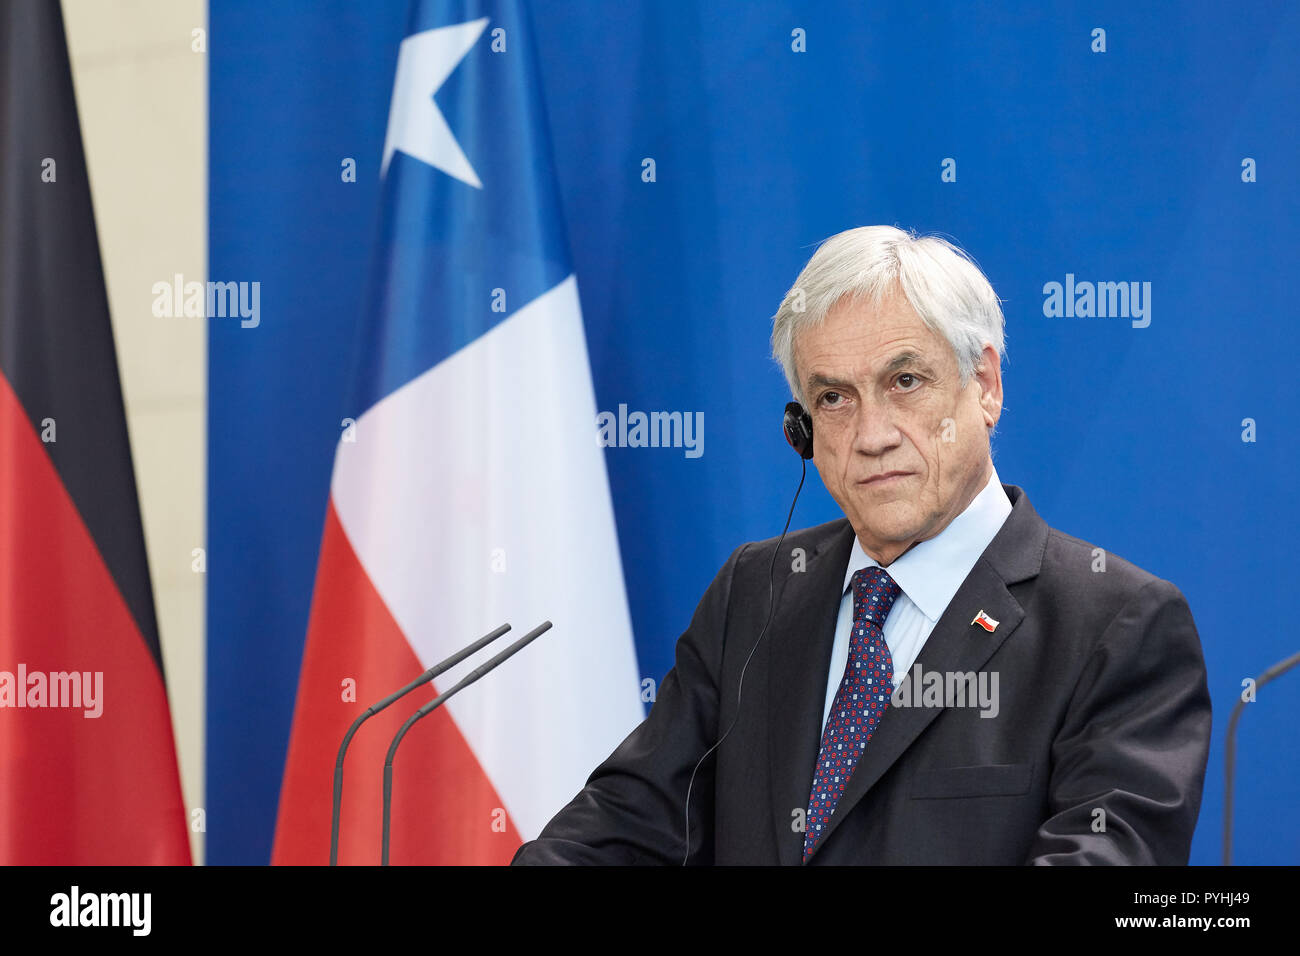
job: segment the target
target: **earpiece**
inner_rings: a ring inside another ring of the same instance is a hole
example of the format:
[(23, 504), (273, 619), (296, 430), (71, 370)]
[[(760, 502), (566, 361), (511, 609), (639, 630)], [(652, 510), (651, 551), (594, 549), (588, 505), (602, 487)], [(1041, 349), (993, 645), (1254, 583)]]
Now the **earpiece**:
[(769, 604), (767, 618), (740, 671), (736, 694), (736, 711), (730, 724), (720, 737), (701, 757), (692, 771), (686, 792), (684, 820), (684, 839), (685, 847), (681, 865), (686, 867), (690, 858), (690, 808), (694, 782), (701, 766), (725, 741), (740, 718), (743, 687), (748, 666), (771, 623), (775, 607), (774, 573), (777, 561), (782, 552), (781, 548), (792, 520), (794, 509), (806, 478), (807, 468), (806, 462), (812, 455), (812, 444), (811, 420), (798, 403), (789, 403), (785, 415), (786, 422), (785, 429), (787, 440), (801, 453), (801, 477), (785, 524), (769, 565)]
[(681, 865), (685, 866), (690, 861), (690, 811), (694, 782), (701, 766), (724, 742), (736, 725), (741, 713), (740, 706), (745, 676), (749, 663), (771, 624), (775, 607), (774, 570), (793, 516), (793, 512), (806, 477), (806, 461), (813, 457), (813, 429), (811, 417), (798, 402), (789, 402), (785, 408), (783, 429), (787, 441), (803, 458), (801, 478), (769, 568), (769, 604), (767, 618), (741, 669), (737, 687), (736, 712), (730, 724), (719, 738), (696, 763), (688, 782), (685, 801), (684, 838), (685, 847)]
[(796, 452), (805, 460), (813, 458), (813, 427), (811, 417), (798, 402), (790, 402), (785, 407), (783, 430), (787, 441)]

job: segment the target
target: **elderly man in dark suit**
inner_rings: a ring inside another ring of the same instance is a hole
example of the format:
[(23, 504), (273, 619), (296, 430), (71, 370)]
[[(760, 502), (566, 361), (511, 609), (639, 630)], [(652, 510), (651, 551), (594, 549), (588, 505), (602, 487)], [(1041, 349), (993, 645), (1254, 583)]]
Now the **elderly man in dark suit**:
[(825, 241), (803, 270), (773, 320), (773, 349), (799, 402), (788, 407), (787, 436), (816, 469), (846, 518), (736, 549), (705, 592), (648, 718), (593, 773), (582, 791), (515, 858), (515, 863), (954, 864), (1186, 863), (1201, 798), (1212, 713), (1199, 639), (1185, 598), (1173, 584), (1044, 523), (1021, 488), (1000, 482), (989, 442), (1002, 408), (1003, 315), (989, 282), (966, 255), (944, 240), (877, 225), (851, 230)]

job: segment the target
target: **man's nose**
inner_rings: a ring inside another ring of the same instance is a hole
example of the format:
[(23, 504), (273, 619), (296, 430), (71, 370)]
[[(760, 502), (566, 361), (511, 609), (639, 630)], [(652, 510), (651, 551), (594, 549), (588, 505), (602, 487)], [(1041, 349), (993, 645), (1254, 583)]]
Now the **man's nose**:
[(860, 402), (854, 422), (854, 435), (853, 450), (867, 455), (877, 456), (897, 446), (901, 440), (901, 434), (894, 419), (894, 410), (888, 402), (877, 400), (871, 397), (866, 397)]

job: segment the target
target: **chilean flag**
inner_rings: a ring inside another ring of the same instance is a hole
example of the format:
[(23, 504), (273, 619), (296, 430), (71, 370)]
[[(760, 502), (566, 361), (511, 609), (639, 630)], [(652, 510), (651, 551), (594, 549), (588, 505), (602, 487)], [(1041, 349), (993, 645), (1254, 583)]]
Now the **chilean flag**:
[[(520, 2), (417, 2), (398, 54), (383, 156), (377, 158), (383, 196), (371, 291), (358, 335), (353, 395), (342, 420), (277, 822), (273, 863), (322, 864), (328, 861), (332, 775), (340, 739), (361, 710), (504, 621), (514, 625), (498, 646), (547, 619), (555, 629), (422, 722), (407, 736), (394, 764), (391, 859), (395, 863), (506, 863), (580, 789), (589, 773), (644, 716), (610, 493), (596, 428), (596, 408), (575, 276), (569, 258), (527, 11)], [(351, 744), (344, 779), (339, 862), (374, 865), (380, 857), (382, 767), (392, 735), (413, 710), (483, 661), (475, 657), (366, 723)]]
[(190, 864), (191, 857), (114, 343), (59, 3), (1, 3), (0, 8), (0, 865), (91, 865)]

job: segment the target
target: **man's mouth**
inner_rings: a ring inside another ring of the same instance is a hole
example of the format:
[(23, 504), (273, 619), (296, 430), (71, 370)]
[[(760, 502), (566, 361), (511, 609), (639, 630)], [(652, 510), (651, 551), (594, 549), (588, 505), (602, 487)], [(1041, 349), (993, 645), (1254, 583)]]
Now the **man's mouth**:
[(868, 485), (874, 487), (888, 485), (896, 482), (913, 473), (902, 471), (889, 471), (860, 480), (857, 484), (864, 485)]

